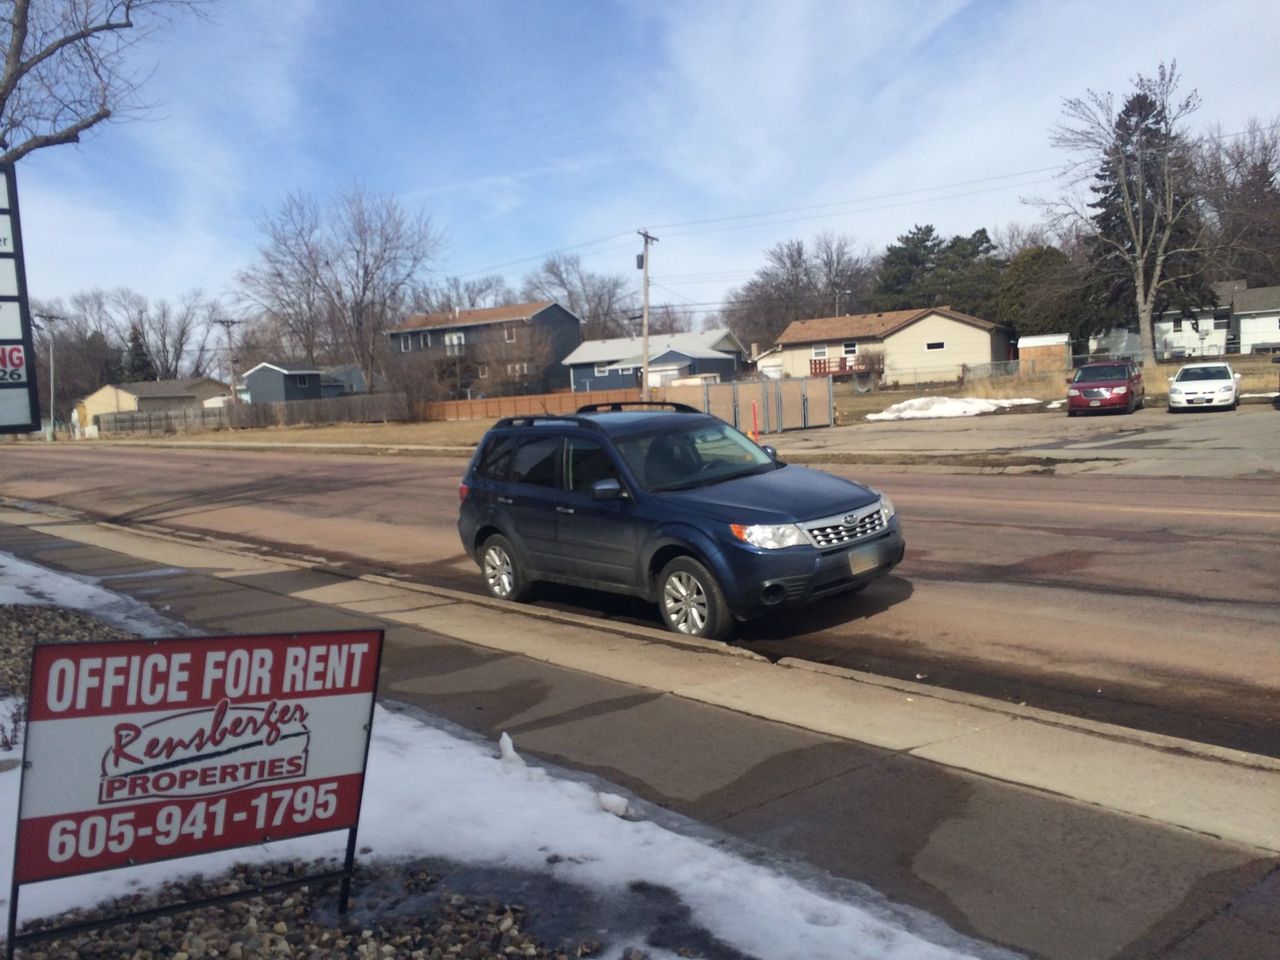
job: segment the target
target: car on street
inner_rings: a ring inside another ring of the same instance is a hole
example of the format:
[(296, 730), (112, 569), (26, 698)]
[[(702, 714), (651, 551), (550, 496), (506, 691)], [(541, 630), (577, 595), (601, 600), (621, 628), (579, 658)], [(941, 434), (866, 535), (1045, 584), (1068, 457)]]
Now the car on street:
[(1145, 387), (1140, 366), (1136, 362), (1127, 360), (1089, 362), (1077, 368), (1068, 380), (1067, 405), (1067, 416), (1075, 416), (1082, 413), (1109, 412), (1131, 413), (1145, 405)]
[(1241, 378), (1226, 361), (1188, 363), (1182, 366), (1175, 376), (1168, 378), (1170, 382), (1168, 408), (1170, 413), (1197, 408), (1213, 408), (1235, 410), (1239, 401), (1239, 385)]
[(478, 562), (486, 590), (494, 597), (516, 601), (528, 599), (539, 580), (630, 595), (655, 603), (666, 627), (681, 634), (714, 639), (726, 637), (736, 621), (861, 588), (892, 570), (903, 558), (904, 542), (893, 503), (878, 491), (838, 476), (788, 463), (720, 419), (679, 403), (590, 404), (574, 414), (548, 414), (502, 418), (484, 436), (460, 483), (459, 535), (466, 550)]

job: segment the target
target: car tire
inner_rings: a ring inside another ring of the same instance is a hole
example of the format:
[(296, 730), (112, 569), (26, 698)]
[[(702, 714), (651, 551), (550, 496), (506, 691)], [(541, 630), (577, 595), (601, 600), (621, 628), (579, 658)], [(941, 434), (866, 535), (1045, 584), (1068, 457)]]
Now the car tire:
[(1068, 418), (1077, 416), (1077, 411), (1068, 408), (1067, 413)]
[(532, 585), (529, 581), (507, 538), (498, 533), (487, 538), (481, 548), (480, 559), (481, 571), (487, 593), (498, 599), (520, 602), (529, 598), (532, 593)]
[(666, 627), (671, 631), (685, 635), (714, 640), (723, 639), (731, 630), (733, 621), (722, 591), (714, 577), (704, 565), (691, 557), (681, 555), (666, 564), (659, 575), (657, 597), (659, 612)]

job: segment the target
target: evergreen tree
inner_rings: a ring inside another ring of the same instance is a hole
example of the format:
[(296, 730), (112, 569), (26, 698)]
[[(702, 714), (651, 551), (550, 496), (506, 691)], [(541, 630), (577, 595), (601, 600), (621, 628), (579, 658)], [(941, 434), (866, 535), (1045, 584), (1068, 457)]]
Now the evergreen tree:
[(877, 311), (889, 311), (934, 306), (932, 300), (925, 302), (925, 280), (936, 268), (943, 244), (932, 225), (916, 225), (885, 250), (872, 294), (872, 304)]
[(995, 249), (986, 230), (981, 229), (968, 236), (956, 236), (944, 242), (931, 225), (916, 226), (885, 251), (872, 297), (875, 309), (883, 311), (948, 306), (956, 310), (989, 319), (995, 315), (1000, 276), (1005, 264), (994, 255)]
[(138, 382), (158, 379), (158, 373), (144, 342), (140, 328), (135, 324), (131, 329), (128, 345), (124, 353), (121, 372), (124, 382)]
[(1067, 100), (1066, 113), (1073, 125), (1060, 126), (1054, 137), (1055, 145), (1083, 154), (1093, 164), (1092, 201), (1081, 207), (1070, 196), (1060, 203), (1063, 218), (1085, 228), (1089, 236), (1086, 245), (1090, 269), (1090, 305), (1098, 318), (1112, 314), (1136, 325), (1142, 338), (1144, 363), (1155, 362), (1154, 318), (1169, 310), (1188, 311), (1215, 303), (1205, 275), (1205, 227), (1201, 213), (1201, 199), (1194, 186), (1193, 145), (1178, 126), (1200, 104), (1196, 93), (1175, 101), (1178, 79), (1175, 65), (1161, 65), (1155, 78), (1138, 76), (1135, 90), (1116, 114), (1110, 94), (1090, 93), (1087, 98)]

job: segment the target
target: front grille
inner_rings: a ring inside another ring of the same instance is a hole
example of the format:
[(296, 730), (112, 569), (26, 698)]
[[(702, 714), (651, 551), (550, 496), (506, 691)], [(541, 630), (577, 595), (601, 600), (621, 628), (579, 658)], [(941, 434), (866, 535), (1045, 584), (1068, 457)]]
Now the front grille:
[(885, 529), (886, 524), (878, 503), (870, 507), (841, 516), (825, 518), (806, 526), (806, 531), (816, 546), (822, 549), (844, 545), (873, 535)]
[(1105, 399), (1109, 397), (1110, 393), (1109, 389), (1103, 388), (1087, 388), (1082, 391), (1084, 397), (1088, 399)]

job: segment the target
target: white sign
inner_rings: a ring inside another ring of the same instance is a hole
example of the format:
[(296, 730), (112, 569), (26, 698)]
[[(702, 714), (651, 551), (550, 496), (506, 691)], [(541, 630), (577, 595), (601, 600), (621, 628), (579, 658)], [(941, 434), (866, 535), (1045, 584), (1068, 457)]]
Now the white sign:
[(14, 873), (15, 882), (26, 883), (321, 832), (355, 828), (358, 819), (382, 639), (381, 630), (327, 633), (42, 645), (34, 649)]

